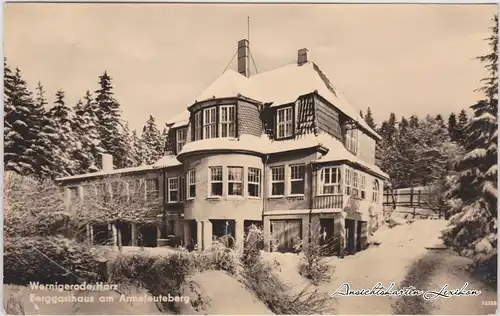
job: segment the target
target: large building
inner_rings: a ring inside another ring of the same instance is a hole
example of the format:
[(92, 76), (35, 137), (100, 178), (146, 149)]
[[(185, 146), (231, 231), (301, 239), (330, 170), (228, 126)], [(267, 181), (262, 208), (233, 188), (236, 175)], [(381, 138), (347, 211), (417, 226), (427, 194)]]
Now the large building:
[[(318, 235), (323, 239), (335, 238), (342, 241), (349, 253), (365, 248), (369, 234), (368, 230), (379, 221), (382, 211), (383, 181), (389, 177), (375, 165), (375, 148), (380, 136), (368, 126), (318, 66), (310, 60), (308, 49), (299, 49), (296, 63), (249, 76), (249, 49), (247, 39), (238, 42), (238, 71), (227, 70), (207, 88), (176, 118), (168, 122), (167, 155), (151, 166), (112, 170), (105, 161), (101, 172), (58, 179), (70, 195), (80, 183), (112, 174), (121, 174), (150, 183), (145, 190), (157, 190), (163, 202), (162, 223), (149, 239), (152, 246), (157, 238), (159, 246), (169, 236), (176, 236), (179, 244), (205, 249), (210, 246), (214, 237), (231, 234), (239, 246), (243, 241), (246, 229), (253, 223), (262, 226), (266, 235), (265, 248), (286, 251), (293, 250), (299, 240)], [(133, 232), (122, 232), (122, 236), (136, 236), (135, 226), (124, 228)], [(128, 238), (126, 243), (135, 245), (135, 237)]]

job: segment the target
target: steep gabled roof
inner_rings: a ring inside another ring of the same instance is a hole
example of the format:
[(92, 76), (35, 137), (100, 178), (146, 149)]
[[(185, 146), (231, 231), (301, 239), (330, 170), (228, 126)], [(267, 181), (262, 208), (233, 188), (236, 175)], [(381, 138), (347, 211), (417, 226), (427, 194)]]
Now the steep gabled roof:
[[(239, 95), (265, 103), (272, 103), (272, 107), (295, 102), (300, 96), (314, 92), (316, 92), (339, 110), (355, 121), (365, 130), (374, 137), (380, 140), (380, 136), (360, 117), (359, 113), (346, 99), (343, 95), (331, 82), (328, 78), (314, 62), (310, 61), (302, 65), (290, 64), (258, 74), (252, 76), (248, 78), (240, 74), (233, 70), (227, 70), (220, 76), (195, 99), (192, 104), (214, 98), (218, 98), (235, 97)], [(183, 112), (182, 122), (185, 122), (189, 117), (189, 113)]]

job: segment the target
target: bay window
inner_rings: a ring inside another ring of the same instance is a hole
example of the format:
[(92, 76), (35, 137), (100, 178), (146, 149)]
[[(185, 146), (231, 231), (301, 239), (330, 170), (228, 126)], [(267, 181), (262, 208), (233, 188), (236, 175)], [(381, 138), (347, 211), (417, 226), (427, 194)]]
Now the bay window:
[(168, 203), (174, 203), (178, 202), (179, 194), (179, 180), (176, 176), (175, 178), (168, 178), (168, 196), (167, 194), (168, 199)]
[(226, 105), (220, 107), (220, 113), (219, 117), (220, 125), (220, 137), (235, 137), (236, 135), (235, 122), (235, 106), (233, 105)]
[(242, 196), (243, 194), (243, 168), (241, 167), (228, 167), (228, 195), (233, 196)]
[(217, 128), (216, 130), (217, 124), (217, 108), (215, 107), (210, 107), (212, 108), (207, 108), (203, 110), (203, 122), (204, 120), (203, 129), (203, 138), (205, 139), (216, 138), (217, 136)]
[(252, 197), (260, 197), (260, 190), (261, 174), (261, 170), (256, 168), (248, 168), (248, 195)]
[(320, 194), (326, 195), (329, 194), (341, 194), (341, 175), (339, 167), (328, 167), (322, 169), (320, 175)]
[(352, 169), (346, 167), (345, 170), (344, 192), (345, 195), (351, 195), (352, 191), (353, 173)]
[(301, 164), (303, 165), (294, 165), (290, 166), (291, 175), (290, 178), (290, 191), (291, 195), (302, 195), (304, 194), (305, 186), (305, 165)]
[(277, 138), (282, 138), (291, 137), (293, 134), (293, 107), (285, 107), (287, 108), (278, 109), (277, 111), (276, 120), (277, 120), (276, 124), (277, 132), (276, 131)]
[(271, 196), (284, 196), (285, 192), (285, 170), (284, 166), (281, 166), (277, 167), (272, 167), (271, 170)]
[(223, 192), (223, 175), (222, 166), (217, 166), (219, 167), (210, 167), (210, 196), (215, 197), (217, 197), (222, 196)]
[(188, 172), (187, 181), (187, 199), (192, 199), (196, 197), (196, 172), (195, 170), (191, 170)]

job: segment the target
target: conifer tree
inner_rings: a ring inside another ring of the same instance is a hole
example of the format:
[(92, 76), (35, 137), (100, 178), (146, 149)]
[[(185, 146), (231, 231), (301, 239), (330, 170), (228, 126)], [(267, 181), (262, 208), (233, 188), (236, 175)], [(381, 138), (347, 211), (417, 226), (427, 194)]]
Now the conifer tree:
[(138, 131), (134, 130), (131, 135), (131, 142), (133, 150), (132, 151), (136, 167), (137, 166), (139, 166), (143, 164), (142, 156), (143, 152), (142, 144), (141, 139), (137, 136), (137, 132)]
[(94, 100), (91, 92), (87, 90), (83, 98), (82, 114), (85, 117), (85, 121), (88, 127), (86, 131), (87, 136), (89, 141), (89, 150), (91, 155), (90, 160), (91, 158), (92, 164), (88, 168), (87, 172), (95, 172), (100, 170), (101, 160), (101, 155), (104, 150), (102, 149), (99, 131), (99, 121), (97, 115), (98, 110), (98, 106)]
[(461, 144), (463, 145), (465, 141), (466, 135), (466, 127), (469, 121), (468, 115), (464, 109), (462, 109), (459, 114), (458, 118), (457, 131), (457, 141)]
[[(35, 171), (33, 167), (36, 162), (32, 160), (34, 155), (32, 147), (35, 139), (35, 134), (31, 128), (35, 122), (33, 121), (34, 103), (31, 92), (28, 89), (26, 81), (21, 77), (21, 72), (18, 67), (13, 75), (8, 67), (4, 67), (4, 87), (5, 88), (4, 103), (4, 166), (6, 170), (10, 170), (20, 174), (33, 174)], [(6, 66), (6, 62), (4, 59), (4, 66)]]
[(113, 157), (115, 167), (120, 168), (125, 166), (126, 164), (123, 160), (127, 148), (124, 148), (121, 119), (120, 105), (114, 97), (113, 88), (111, 82), (112, 79), (105, 70), (104, 74), (99, 77), (99, 88), (96, 92), (96, 97), (95, 101), (97, 105), (97, 110), (96, 114), (98, 122), (98, 130), (102, 148), (104, 152), (112, 155)]
[(73, 135), (71, 117), (71, 109), (66, 106), (64, 91), (58, 90), (56, 93), (56, 100), (53, 107), (47, 112), (53, 127), (59, 136), (56, 149), (53, 156), (56, 163), (57, 168), (55, 172), (57, 176), (63, 176), (72, 175), (77, 168), (75, 162), (72, 158), (72, 156), (79, 144)]
[(54, 127), (49, 118), (46, 107), (48, 103), (45, 97), (45, 91), (42, 84), (39, 81), (36, 90), (36, 96), (34, 106), (34, 111), (33, 118), (37, 123), (32, 128), (36, 135), (34, 146), (33, 157), (35, 161), (34, 170), (35, 175), (40, 178), (53, 178), (56, 174), (57, 167), (54, 154), (60, 137)]
[[(445, 235), (445, 240), (459, 250), (464, 250), (464, 254), (471, 255), (477, 263), (483, 264), (492, 269), (492, 273), (496, 278), (497, 262), (497, 173), (498, 155), (497, 151), (498, 123), (498, 73), (497, 69), (498, 55), (498, 16), (494, 15), (494, 25), (491, 29), (491, 36), (487, 39), (490, 45), (491, 53), (477, 58), (485, 65), (489, 76), (481, 81), (484, 85), (479, 90), (484, 92), (485, 99), (478, 102), (471, 107), (474, 115), (467, 125), (464, 146), (466, 153), (458, 165), (454, 185), (450, 191), (450, 197), (454, 199), (454, 204), (450, 211), (452, 227)], [(476, 246), (481, 243), (481, 247)]]
[(368, 107), (365, 115), (364, 116), (365, 123), (366, 122), (372, 129), (376, 130), (377, 128), (375, 123), (374, 122), (374, 121), (370, 107)]
[(458, 126), (456, 117), (455, 113), (451, 113), (448, 119), (448, 127), (447, 125), (448, 132), (450, 136), (450, 140), (454, 142), (457, 142), (458, 138), (457, 128)]
[(152, 164), (156, 161), (163, 156), (164, 148), (164, 142), (162, 138), (161, 134), (155, 122), (154, 118), (151, 114), (143, 129), (141, 137), (142, 151), (142, 159), (143, 163), (148, 164)]

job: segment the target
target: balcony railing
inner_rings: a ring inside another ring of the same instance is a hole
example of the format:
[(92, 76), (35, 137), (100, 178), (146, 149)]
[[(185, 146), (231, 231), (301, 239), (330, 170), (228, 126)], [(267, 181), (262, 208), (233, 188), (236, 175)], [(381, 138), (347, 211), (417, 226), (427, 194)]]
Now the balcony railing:
[(341, 209), (343, 206), (343, 196), (341, 195), (324, 195), (320, 196), (317, 196), (313, 198), (313, 209)]

